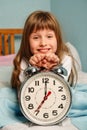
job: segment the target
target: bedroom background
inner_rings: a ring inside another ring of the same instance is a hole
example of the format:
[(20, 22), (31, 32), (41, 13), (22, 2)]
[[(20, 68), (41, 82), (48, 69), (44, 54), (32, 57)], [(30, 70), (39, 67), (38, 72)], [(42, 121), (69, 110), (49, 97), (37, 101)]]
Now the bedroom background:
[[(59, 0), (54, 0), (56, 1), (50, 0), (34, 0), (36, 1), (29, 0), (23, 1), (25, 0), (7, 0), (9, 1), (4, 0), (0, 0), (0, 28), (23, 28), (24, 24), (25, 21), (27, 17), (32, 11), (39, 10), (45, 10), (50, 11), (57, 17), (60, 22), (62, 29), (64, 38), (66, 42), (69, 42), (75, 46), (78, 51), (79, 54), (81, 59), (82, 65), (82, 67), (83, 71), (87, 72), (87, 35), (87, 13), (86, 15), (87, 9), (87, 0), (65, 0), (67, 1)], [(20, 37), (16, 37), (16, 41), (17, 43), (15, 47), (17, 52), (19, 45), (18, 43), (20, 43)]]

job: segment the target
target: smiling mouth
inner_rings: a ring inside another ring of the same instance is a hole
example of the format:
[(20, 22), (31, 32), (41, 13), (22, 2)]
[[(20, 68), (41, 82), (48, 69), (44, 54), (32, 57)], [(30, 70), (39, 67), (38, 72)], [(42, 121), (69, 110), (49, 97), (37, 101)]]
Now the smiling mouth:
[(47, 52), (51, 49), (49, 48), (42, 48), (37, 50), (40, 51), (38, 52), (45, 53)]

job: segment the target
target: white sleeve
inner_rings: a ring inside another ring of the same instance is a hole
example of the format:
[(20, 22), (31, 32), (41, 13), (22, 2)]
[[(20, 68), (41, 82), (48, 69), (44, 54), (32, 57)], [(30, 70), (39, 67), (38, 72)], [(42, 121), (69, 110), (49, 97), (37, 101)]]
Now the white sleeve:
[(24, 73), (24, 71), (28, 66), (24, 60), (22, 60), (21, 63), (21, 71), (19, 75), (19, 79), (21, 83), (22, 82), (24, 81), (26, 77)]
[(72, 58), (70, 56), (66, 55), (66, 57), (65, 55), (62, 61), (62, 67), (66, 69), (67, 71), (67, 76), (63, 76), (65, 80), (68, 80), (68, 78), (71, 72), (72, 64)]

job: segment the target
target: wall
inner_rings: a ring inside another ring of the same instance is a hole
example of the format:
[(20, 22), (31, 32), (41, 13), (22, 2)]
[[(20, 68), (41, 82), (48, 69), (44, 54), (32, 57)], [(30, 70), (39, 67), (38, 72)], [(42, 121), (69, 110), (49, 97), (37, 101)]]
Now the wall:
[[(25, 21), (28, 15), (32, 12), (36, 10), (45, 10), (50, 11), (50, 0), (33, 0), (35, 1), (31, 0), (0, 0), (0, 28), (23, 28)], [(17, 52), (20, 45), (19, 42), (20, 44), (20, 37), (16, 37), (15, 40), (16, 44), (15, 45), (15, 51)]]
[(71, 42), (77, 49), (80, 55), (81, 60), (82, 64), (83, 71), (86, 71), (87, 73), (87, 12), (86, 14), (87, 10), (87, 0), (55, 0), (51, 0), (51, 10), (59, 20), (60, 23), (63, 31), (63, 33), (65, 40)]
[(35, 1), (31, 0), (0, 0), (0, 28), (18, 28), (23, 27), (24, 23), (26, 18), (32, 11), (41, 9), (42, 10), (50, 10), (50, 0), (33, 0)]

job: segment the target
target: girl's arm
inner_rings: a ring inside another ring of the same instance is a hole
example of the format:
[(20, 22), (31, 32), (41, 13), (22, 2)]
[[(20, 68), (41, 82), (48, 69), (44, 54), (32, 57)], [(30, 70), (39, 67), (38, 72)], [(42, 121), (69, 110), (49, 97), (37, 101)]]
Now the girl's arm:
[(19, 75), (19, 79), (21, 83), (22, 82), (26, 79), (26, 75), (25, 75), (24, 71), (28, 66), (27, 62), (24, 60), (22, 60), (21, 63), (21, 71)]
[(66, 69), (67, 71), (67, 76), (63, 76), (65, 80), (68, 80), (69, 74), (70, 76), (72, 65), (72, 58), (70, 56), (66, 55), (65, 55), (62, 61), (62, 67)]

